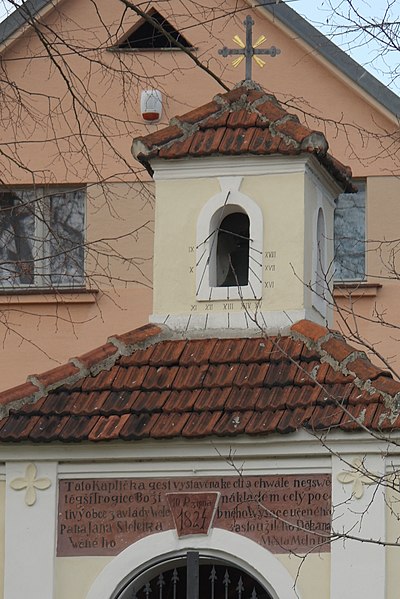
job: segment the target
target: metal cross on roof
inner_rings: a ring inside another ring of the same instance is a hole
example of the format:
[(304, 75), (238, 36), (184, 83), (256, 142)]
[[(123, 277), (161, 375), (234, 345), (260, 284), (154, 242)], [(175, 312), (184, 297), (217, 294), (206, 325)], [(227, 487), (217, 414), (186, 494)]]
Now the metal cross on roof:
[(228, 49), (226, 46), (217, 52), (224, 57), (228, 57), (230, 55), (240, 55), (232, 63), (234, 67), (238, 67), (245, 57), (246, 61), (245, 80), (251, 80), (252, 76), (252, 57), (260, 67), (264, 67), (265, 61), (260, 58), (259, 55), (269, 55), (273, 58), (282, 51), (274, 46), (267, 49), (259, 49), (258, 46), (262, 44), (267, 38), (262, 34), (257, 40), (253, 47), (252, 38), (252, 31), (254, 24), (252, 17), (248, 15), (243, 23), (246, 28), (246, 43), (244, 44), (240, 37), (237, 35), (232, 39), (241, 49)]

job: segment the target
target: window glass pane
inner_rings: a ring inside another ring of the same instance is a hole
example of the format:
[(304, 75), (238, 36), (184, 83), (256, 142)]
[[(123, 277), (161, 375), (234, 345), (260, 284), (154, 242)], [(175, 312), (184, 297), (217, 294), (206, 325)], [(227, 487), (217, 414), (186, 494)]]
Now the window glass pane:
[(57, 286), (82, 286), (84, 282), (84, 219), (85, 191), (81, 189), (52, 193), (50, 199), (50, 231), (49, 256), (51, 284)]
[(338, 198), (335, 210), (334, 228), (335, 242), (335, 280), (340, 281), (361, 280), (365, 280), (365, 183), (357, 181), (358, 193), (341, 194)]
[(34, 276), (35, 264), (34, 260), (35, 226), (35, 197), (34, 192), (25, 191), (17, 192), (1, 191), (0, 196), (0, 287), (10, 287), (24, 285), (30, 285), (34, 283)]

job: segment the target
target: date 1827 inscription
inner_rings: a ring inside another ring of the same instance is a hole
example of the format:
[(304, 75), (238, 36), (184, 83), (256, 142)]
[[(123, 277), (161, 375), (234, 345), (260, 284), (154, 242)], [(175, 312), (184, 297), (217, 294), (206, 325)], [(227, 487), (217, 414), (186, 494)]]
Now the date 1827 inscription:
[[(329, 536), (331, 525), (331, 479), (329, 475), (314, 475), (198, 477), (194, 478), (72, 479), (60, 481), (57, 552), (58, 556), (101, 555), (115, 555), (137, 540), (146, 536), (171, 529), (177, 530), (178, 534), (206, 534), (210, 525), (230, 531), (246, 536), (275, 553), (305, 553), (311, 551), (330, 552)], [(218, 501), (208, 501), (207, 505), (216, 507), (203, 515), (200, 523), (196, 502), (190, 499), (195, 493), (218, 497)], [(185, 509), (183, 515), (176, 509), (182, 505)], [(181, 504), (177, 499), (180, 493), (183, 499)]]

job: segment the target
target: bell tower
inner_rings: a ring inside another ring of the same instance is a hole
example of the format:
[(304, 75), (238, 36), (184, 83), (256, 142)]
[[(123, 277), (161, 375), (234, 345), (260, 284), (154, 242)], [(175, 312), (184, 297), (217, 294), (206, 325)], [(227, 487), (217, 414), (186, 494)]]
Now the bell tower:
[(262, 328), (270, 332), (282, 331), (301, 318), (331, 324), (332, 312), (330, 298), (333, 262), (333, 221), (335, 198), (345, 190), (351, 190), (351, 172), (329, 155), (327, 142), (323, 134), (303, 126), (295, 115), (290, 114), (269, 94), (252, 81), (244, 81), (229, 92), (215, 97), (210, 103), (171, 121), (170, 127), (133, 141), (133, 154), (149, 171), (156, 183), (153, 322), (162, 322), (177, 330), (202, 329), (237, 329)]

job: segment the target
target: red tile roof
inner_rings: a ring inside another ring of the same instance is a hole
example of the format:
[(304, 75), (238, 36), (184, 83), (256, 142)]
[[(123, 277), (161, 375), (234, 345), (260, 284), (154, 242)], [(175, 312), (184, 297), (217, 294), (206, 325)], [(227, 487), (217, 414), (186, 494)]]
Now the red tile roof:
[(168, 328), (149, 325), (122, 335), (110, 338), (105, 345), (41, 375), (31, 376), (25, 384), (0, 394), (0, 442), (64, 442), (204, 437), (212, 435), (228, 436), (276, 433), (285, 434), (303, 428), (319, 431), (338, 428), (345, 431), (361, 430), (365, 427), (378, 431), (400, 428), (400, 383), (370, 362), (365, 355), (348, 345), (341, 336), (309, 321), (302, 321), (292, 326), (289, 336), (222, 339), (176, 339)]
[(246, 154), (263, 155), (280, 154), (287, 155), (314, 154), (340, 184), (346, 189), (351, 190), (351, 170), (328, 154), (328, 143), (323, 133), (312, 130), (301, 124), (297, 116), (289, 113), (282, 107), (274, 96), (265, 92), (262, 88), (252, 81), (244, 81), (227, 93), (216, 95), (210, 103), (171, 120), (171, 125), (149, 135), (136, 138), (133, 142), (132, 153), (152, 173), (151, 162), (152, 158), (175, 159), (188, 157), (204, 157), (214, 155), (242, 155)]

